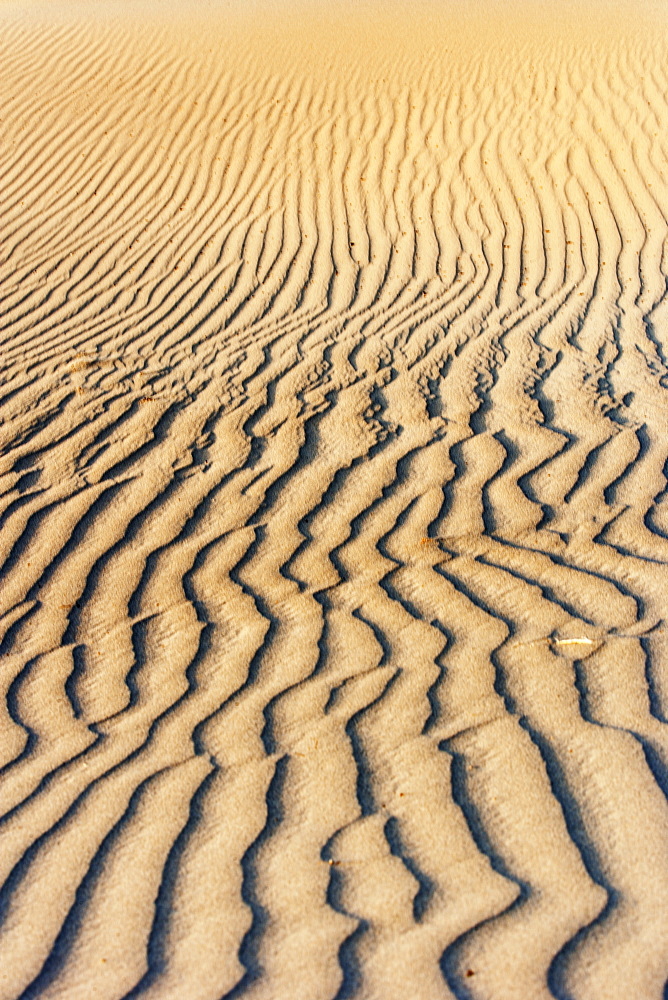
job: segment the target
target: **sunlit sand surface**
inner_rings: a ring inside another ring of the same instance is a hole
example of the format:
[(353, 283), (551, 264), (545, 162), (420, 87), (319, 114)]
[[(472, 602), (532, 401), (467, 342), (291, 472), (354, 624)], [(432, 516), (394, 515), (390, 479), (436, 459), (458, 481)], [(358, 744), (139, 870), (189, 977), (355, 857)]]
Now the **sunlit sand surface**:
[(291, 6), (279, 17), (258, 6), (248, 18), (216, 2), (189, 12), (154, 4), (0, 4), (0, 682), (0, 1000), (232, 1000), (550, 1000), (661, 1000), (668, 975), (668, 305), (668, 84), (665, 23), (618, 7), (517, 8), (496, 15), (465, 5), (324, 12)]

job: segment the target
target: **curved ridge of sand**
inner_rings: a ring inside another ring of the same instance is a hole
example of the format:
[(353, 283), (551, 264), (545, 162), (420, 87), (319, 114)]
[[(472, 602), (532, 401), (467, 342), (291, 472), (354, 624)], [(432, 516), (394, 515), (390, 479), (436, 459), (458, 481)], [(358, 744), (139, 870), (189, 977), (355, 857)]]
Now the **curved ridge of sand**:
[(264, 48), (242, 25), (202, 24), (14, 12), (6, 6), (0, 36), (0, 506), (2, 709), (0, 732), (0, 998), (430, 998), (659, 1000), (668, 974), (668, 645), (666, 641), (668, 400), (665, 34), (643, 30), (481, 37), (428, 21), (388, 27), (369, 57), (301, 25)]

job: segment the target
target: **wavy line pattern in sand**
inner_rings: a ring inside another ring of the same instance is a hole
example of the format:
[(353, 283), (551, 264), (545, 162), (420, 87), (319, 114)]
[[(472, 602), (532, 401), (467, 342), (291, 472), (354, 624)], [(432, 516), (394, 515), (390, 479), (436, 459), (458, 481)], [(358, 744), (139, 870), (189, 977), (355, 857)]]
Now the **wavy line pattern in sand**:
[(668, 973), (668, 646), (666, 626), (668, 587), (667, 83), (661, 38), (641, 34), (569, 43), (532, 37), (496, 46), (447, 39), (426, 53), (408, 42), (364, 65), (333, 50), (312, 72), (283, 52), (233, 45), (222, 29), (180, 35), (173, 26), (23, 17), (2, 22), (0, 117), (0, 507), (2, 707), (0, 750), (0, 998), (455, 998), (465, 1000), (661, 998)]

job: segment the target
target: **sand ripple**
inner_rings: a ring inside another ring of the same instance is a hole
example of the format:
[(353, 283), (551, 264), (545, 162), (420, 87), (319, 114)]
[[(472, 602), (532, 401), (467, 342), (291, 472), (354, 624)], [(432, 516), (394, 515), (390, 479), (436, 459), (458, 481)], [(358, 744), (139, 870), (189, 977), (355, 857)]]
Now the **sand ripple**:
[(0, 639), (0, 998), (375, 999), (659, 1000), (668, 974), (668, 607), (667, 87), (664, 39), (650, 32), (582, 38), (534, 36), (492, 44), (473, 35), (396, 38), (364, 61), (323, 42), (308, 58), (279, 37), (266, 49), (230, 28), (4, 13), (0, 33)]

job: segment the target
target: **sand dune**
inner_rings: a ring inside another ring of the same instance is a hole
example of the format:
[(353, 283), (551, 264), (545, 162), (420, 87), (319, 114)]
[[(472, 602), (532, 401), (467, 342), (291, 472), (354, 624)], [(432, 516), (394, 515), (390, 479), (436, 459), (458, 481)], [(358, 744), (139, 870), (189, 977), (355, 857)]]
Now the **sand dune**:
[(304, 9), (280, 21), (213, 10), (186, 18), (165, 9), (0, 6), (0, 642), (0, 998), (167, 998), (561, 1000), (659, 1000), (668, 976), (668, 487), (668, 220), (665, 28), (626, 17), (544, 23), (536, 16), (392, 11), (332, 14), (324, 25)]

